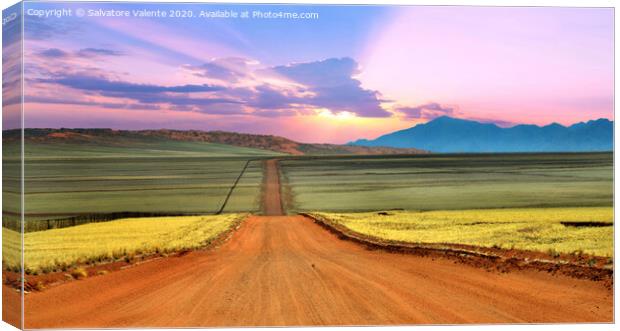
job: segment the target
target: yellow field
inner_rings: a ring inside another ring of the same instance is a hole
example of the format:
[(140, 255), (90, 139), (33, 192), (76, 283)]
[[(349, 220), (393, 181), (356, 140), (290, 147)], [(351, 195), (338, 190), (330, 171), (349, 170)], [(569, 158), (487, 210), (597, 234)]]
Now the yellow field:
[(19, 233), (8, 229), (3, 227), (2, 230), (2, 249), (3, 267), (14, 268), (17, 272), (20, 268), (19, 266), (21, 257), (21, 242)]
[[(199, 247), (208, 243), (233, 225), (234, 221), (243, 218), (245, 214), (225, 214), (227, 215), (209, 216), (163, 217), (123, 219), (108, 222), (94, 223), (65, 228), (26, 233), (24, 238), (25, 269), (31, 272), (51, 271), (78, 263), (105, 261), (141, 254), (160, 252), (168, 252)], [(19, 264), (19, 242), (19, 233), (3, 227), (3, 245), (5, 265), (13, 268)]]
[(613, 256), (613, 227), (581, 227), (565, 226), (559, 223), (563, 221), (576, 222), (613, 222), (613, 207), (585, 207), (583, 208), (551, 208), (436, 211), (421, 212), (409, 211), (390, 211), (387, 216), (382, 216), (377, 213), (313, 213), (346, 227), (355, 232), (384, 239), (418, 243), (454, 243), (490, 247), (512, 248), (548, 252), (576, 253), (580, 251), (587, 254), (609, 257)]

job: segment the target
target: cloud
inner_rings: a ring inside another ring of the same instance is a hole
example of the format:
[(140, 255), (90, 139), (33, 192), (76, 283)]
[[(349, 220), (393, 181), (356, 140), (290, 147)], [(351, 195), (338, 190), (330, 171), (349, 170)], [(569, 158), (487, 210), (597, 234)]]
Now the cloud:
[(52, 20), (37, 16), (24, 16), (24, 39), (33, 40), (40, 40), (51, 39), (57, 36), (64, 36), (73, 33), (79, 34), (83, 32), (80, 21), (78, 21), (63, 19), (56, 19)]
[(124, 53), (117, 51), (109, 49), (95, 48), (84, 48), (77, 51), (72, 52), (66, 51), (56, 48), (50, 48), (41, 51), (36, 54), (39, 56), (48, 59), (57, 59), (80, 58), (95, 58), (107, 56), (119, 56), (124, 55)]
[(511, 121), (507, 121), (498, 119), (492, 119), (481, 117), (474, 117), (468, 116), (467, 119), (483, 123), (495, 124), (501, 127), (511, 127), (516, 125), (519, 124)]
[[(171, 86), (130, 82), (110, 77), (123, 77), (99, 70), (95, 67), (80, 65), (75, 68), (68, 66), (74, 61), (64, 61), (71, 57), (119, 56), (123, 54), (112, 50), (85, 48), (70, 53), (56, 48), (40, 51), (39, 56), (58, 59), (49, 70), (38, 69), (39, 77), (45, 78), (32, 79), (29, 84), (48, 90), (50, 85), (56, 85), (78, 91), (82, 95), (102, 96), (108, 98), (116, 98), (120, 100), (106, 107), (127, 103), (127, 98), (143, 105), (156, 105), (170, 110), (193, 111), (214, 114), (242, 113), (265, 117), (316, 114), (326, 109), (335, 114), (346, 112), (362, 117), (388, 117), (393, 115), (381, 106), (383, 101), (379, 92), (363, 88), (360, 81), (354, 77), (360, 72), (358, 63), (350, 58), (334, 58), (318, 61), (260, 68), (257, 61), (236, 57), (215, 59), (199, 65), (186, 65), (181, 67), (194, 76), (204, 78), (203, 84), (188, 84)], [(66, 68), (59, 71), (53, 68)]]
[(442, 116), (449, 116), (485, 123), (491, 123), (503, 127), (508, 127), (513, 126), (517, 123), (502, 120), (468, 116), (460, 112), (457, 113), (454, 107), (448, 107), (435, 102), (434, 102), (412, 107), (401, 107), (394, 109), (399, 113), (403, 114), (408, 119), (432, 120)]
[(333, 113), (350, 112), (362, 117), (388, 117), (393, 115), (381, 107), (382, 100), (379, 92), (362, 88), (360, 81), (354, 78), (360, 72), (358, 63), (350, 58), (331, 58), (326, 60), (261, 68), (257, 68), (259, 62), (237, 57), (215, 59), (200, 65), (187, 65), (182, 67), (195, 76), (218, 81), (227, 86), (221, 93), (242, 101), (250, 108), (252, 113), (263, 116), (289, 115), (327, 108)]
[(74, 105), (93, 106), (97, 106), (105, 108), (116, 109), (130, 109), (153, 110), (158, 110), (162, 108), (158, 105), (127, 103), (103, 102), (88, 100), (79, 100), (71, 98), (46, 97), (42, 96), (26, 95), (23, 100), (27, 103), (59, 104)]
[(404, 115), (408, 119), (418, 119), (431, 120), (443, 116), (453, 116), (455, 113), (454, 108), (442, 106), (441, 104), (433, 102), (413, 107), (402, 107), (396, 108), (396, 111)]
[(24, 40), (45, 40), (47, 41), (64, 38), (77, 35), (84, 35), (87, 29), (93, 26), (86, 20), (58, 19), (53, 19), (37, 16), (26, 15), (24, 18)]
[(295, 114), (297, 113), (289, 110), (265, 110), (260, 109), (253, 111), (251, 114), (255, 116), (263, 117), (268, 118), (277, 118), (296, 115)]
[(302, 98), (294, 97), (288, 95), (283, 91), (269, 84), (265, 84), (255, 87), (253, 90), (253, 95), (250, 101), (250, 105), (253, 107), (263, 109), (286, 109), (295, 108), (291, 104), (305, 101)]
[(3, 97), (2, 102), (2, 106), (6, 107), (10, 106), (17, 105), (21, 104), (22, 100), (21, 94), (16, 96), (6, 97)]
[(362, 88), (360, 81), (354, 78), (360, 72), (358, 63), (350, 58), (331, 58), (326, 60), (272, 67), (268, 70), (305, 86), (307, 90), (299, 91), (308, 93), (304, 98), (293, 97), (291, 103), (301, 103), (321, 108), (327, 108), (334, 113), (346, 111), (361, 117), (388, 117), (392, 115), (381, 106), (382, 99), (379, 92)]
[[(101, 94), (108, 97), (125, 98), (132, 99), (143, 103), (154, 104), (159, 104), (163, 103), (170, 104), (174, 106), (197, 106), (195, 107), (209, 106), (217, 104), (242, 104), (242, 102), (227, 98), (211, 97), (207, 98), (203, 97), (191, 97), (181, 94), (143, 93), (127, 93), (115, 91), (110, 93), (103, 93)], [(195, 110), (200, 111), (200, 108)]]
[(195, 66), (191, 65), (186, 65), (182, 67), (199, 77), (215, 79), (232, 83), (238, 82), (242, 78), (249, 76), (251, 74), (249, 66), (256, 63), (255, 61), (251, 61), (247, 59), (238, 57), (230, 57), (226, 58), (219, 58), (203, 64)]
[(38, 55), (46, 58), (63, 58), (68, 57), (71, 55), (69, 53), (64, 51), (57, 48), (51, 48), (42, 51), (38, 53)]
[(282, 66), (278, 66), (271, 68), (271, 70), (305, 85), (315, 87), (321, 86), (328, 87), (359, 83), (360, 82), (351, 77), (359, 73), (358, 64), (352, 58), (331, 58), (326, 60), (303, 63), (298, 63)]
[(124, 53), (117, 51), (108, 49), (96, 48), (86, 48), (79, 50), (76, 54), (77, 56), (90, 58), (94, 57), (105, 56), (119, 56), (124, 55)]
[(120, 92), (128, 95), (134, 93), (153, 93), (168, 92), (183, 93), (210, 92), (222, 90), (222, 87), (205, 84), (199, 85), (193, 85), (191, 84), (175, 86), (164, 86), (148, 84), (138, 84), (121, 81), (115, 81), (100, 77), (80, 75), (69, 75), (56, 78), (46, 79), (40, 79), (39, 82), (46, 83), (53, 83), (76, 89), (103, 92)]
[[(210, 94), (212, 92), (223, 91), (223, 87), (205, 84), (199, 85), (192, 84), (173, 86), (163, 86), (151, 84), (139, 84), (116, 80), (112, 80), (102, 77), (83, 75), (67, 75), (58, 77), (37, 80), (36, 83), (51, 84), (56, 84), (95, 95), (111, 98), (133, 100), (139, 104), (123, 102), (91, 102), (87, 100), (81, 100), (73, 101), (66, 98), (45, 98), (29, 96), (25, 102), (53, 103), (62, 104), (77, 104), (101, 106), (107, 108), (121, 108), (126, 105), (130, 109), (134, 108), (145, 109), (161, 109), (164, 104), (171, 110), (188, 111), (194, 111), (213, 114), (220, 114), (241, 113), (241, 106), (243, 102), (229, 98), (209, 95), (205, 97), (204, 93)], [(193, 98), (191, 94), (202, 94)], [(218, 104), (218, 108), (211, 107)]]

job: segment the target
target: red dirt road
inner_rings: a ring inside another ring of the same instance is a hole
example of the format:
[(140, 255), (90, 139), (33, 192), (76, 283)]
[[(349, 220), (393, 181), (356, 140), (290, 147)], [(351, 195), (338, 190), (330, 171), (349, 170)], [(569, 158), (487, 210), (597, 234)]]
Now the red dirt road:
[(20, 329), (21, 321), (21, 295), (16, 289), (4, 284), (2, 286), (2, 320)]
[(367, 250), (359, 245), (339, 239), (311, 221), (300, 216), (260, 217), (252, 216), (232, 238), (217, 250), (192, 252), (184, 256), (157, 260), (110, 274), (68, 283), (26, 296), (26, 313), (25, 324), (26, 328), (53, 327), (201, 326), (346, 325), (377, 324), (555, 322), (612, 322), (612, 293), (600, 283), (534, 272), (494, 273), (449, 261)]
[(276, 216), (283, 215), (283, 211), (281, 199), (279, 165), (277, 160), (272, 159), (264, 161), (264, 172), (263, 195), (263, 200), (262, 202), (264, 215), (269, 216)]

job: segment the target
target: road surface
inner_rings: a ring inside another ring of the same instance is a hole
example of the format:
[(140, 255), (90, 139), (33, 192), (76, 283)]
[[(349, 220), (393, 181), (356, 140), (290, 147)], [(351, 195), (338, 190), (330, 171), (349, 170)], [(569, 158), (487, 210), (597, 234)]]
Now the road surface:
[(283, 211), (281, 197), (279, 165), (277, 160), (272, 159), (264, 161), (264, 169), (263, 195), (262, 201), (263, 207), (263, 214), (267, 216), (276, 216), (283, 215)]

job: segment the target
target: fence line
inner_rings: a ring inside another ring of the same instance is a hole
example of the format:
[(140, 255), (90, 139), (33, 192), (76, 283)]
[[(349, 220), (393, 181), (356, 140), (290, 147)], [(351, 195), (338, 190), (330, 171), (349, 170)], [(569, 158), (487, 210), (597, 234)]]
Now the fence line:
[(243, 168), (233, 184), (230, 188), (228, 193), (223, 202), (219, 210), (214, 214), (219, 215), (224, 211), (224, 210), (233, 192), (241, 178), (242, 178), (250, 163), (251, 162), (257, 160), (255, 159), (251, 159), (247, 161), (246, 162)]

